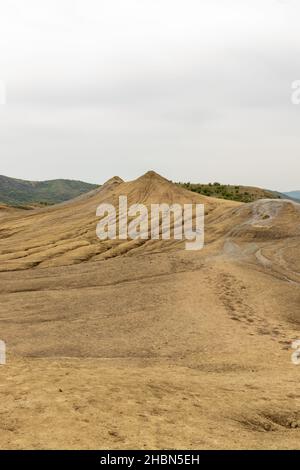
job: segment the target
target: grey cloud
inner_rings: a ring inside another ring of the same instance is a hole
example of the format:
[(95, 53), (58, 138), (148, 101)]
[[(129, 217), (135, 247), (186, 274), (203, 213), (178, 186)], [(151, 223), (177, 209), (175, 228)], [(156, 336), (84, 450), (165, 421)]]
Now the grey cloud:
[(296, 2), (280, 3), (269, 0), (239, 2), (232, 0), (190, 1), (189, 8), (181, 1), (162, 0), (157, 3), (128, 0), (132, 9), (127, 11), (122, 2), (113, 0), (107, 4), (92, 0), (76, 1), (76, 10), (72, 10), (74, 3), (66, 0), (52, 2), (45, 0), (45, 12), (35, 0), (27, 0), (26, 6), (17, 11), (11, 8), (18, 3), (4, 0), (3, 13), (7, 9), (9, 23), (0, 18), (0, 68), (7, 83), (8, 103), (0, 112), (0, 133), (1, 173), (30, 178), (70, 177), (93, 180), (96, 173), (102, 181), (116, 172), (128, 179), (151, 167), (175, 180), (192, 179), (203, 181), (215, 180), (258, 185), (279, 189), (297, 187), (299, 170), (299, 108), (290, 104), (291, 81), (300, 79), (300, 72), (297, 57), (300, 34), (296, 19), (300, 6)]

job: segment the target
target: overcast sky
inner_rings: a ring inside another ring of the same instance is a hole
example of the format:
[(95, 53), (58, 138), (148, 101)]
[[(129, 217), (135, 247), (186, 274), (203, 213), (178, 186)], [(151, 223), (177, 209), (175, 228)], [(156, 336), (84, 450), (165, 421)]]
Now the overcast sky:
[(131, 180), (152, 168), (172, 180), (202, 182), (216, 181), (260, 186), (279, 190), (300, 189), (300, 106), (291, 104), (291, 83), (300, 78), (300, 0), (36, 0), (0, 0), (0, 79), (6, 83), (6, 105), (0, 107), (0, 174), (32, 180), (67, 178), (101, 183), (115, 174)]

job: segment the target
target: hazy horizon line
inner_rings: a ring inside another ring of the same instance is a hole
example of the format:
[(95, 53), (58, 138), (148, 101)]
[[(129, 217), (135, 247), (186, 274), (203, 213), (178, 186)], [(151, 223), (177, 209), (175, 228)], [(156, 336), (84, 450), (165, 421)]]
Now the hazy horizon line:
[(106, 179), (101, 182), (94, 181), (72, 177), (58, 177), (47, 179), (48, 178), (36, 179), (30, 179), (22, 177), (17, 177), (8, 175), (0, 174), (0, 176), (17, 180), (31, 182), (44, 182), (61, 180), (68, 181), (76, 181), (93, 185), (97, 185), (100, 186), (106, 183), (110, 179), (114, 177), (120, 177), (124, 182), (129, 181), (133, 181), (149, 172), (149, 171), (153, 171), (159, 175), (170, 181), (174, 183), (181, 183), (202, 184), (206, 185), (210, 184), (219, 183), (223, 185), (236, 186), (250, 187), (273, 191), (285, 194), (291, 192), (300, 191), (300, 189), (284, 189), (284, 190), (261, 186), (261, 185), (239, 183), (235, 182), (225, 182), (221, 180), (218, 181), (214, 179), (205, 182), (200, 179), (198, 180), (188, 179), (184, 180), (178, 179), (170, 179), (164, 174), (156, 170), (149, 170), (133, 178), (124, 178), (118, 174), (113, 174), (110, 178)]

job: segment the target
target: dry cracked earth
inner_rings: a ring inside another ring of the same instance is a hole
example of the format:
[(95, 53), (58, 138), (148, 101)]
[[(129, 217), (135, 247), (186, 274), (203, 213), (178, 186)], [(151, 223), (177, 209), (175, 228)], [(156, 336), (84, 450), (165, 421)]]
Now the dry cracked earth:
[[(290, 201), (262, 200), (248, 204), (218, 200), (186, 191), (150, 171), (136, 181), (124, 182), (116, 176), (99, 189), (66, 203), (29, 211), (0, 206), (0, 337), (7, 344), (7, 364), (0, 367), (0, 449), (12, 449), (300, 449), (300, 367), (291, 362), (291, 343), (300, 337), (300, 205)], [(129, 203), (205, 203), (205, 248), (200, 251), (185, 251), (184, 243), (177, 241), (125, 240), (101, 241), (96, 237), (96, 208), (102, 201), (117, 205), (119, 195), (127, 195)]]

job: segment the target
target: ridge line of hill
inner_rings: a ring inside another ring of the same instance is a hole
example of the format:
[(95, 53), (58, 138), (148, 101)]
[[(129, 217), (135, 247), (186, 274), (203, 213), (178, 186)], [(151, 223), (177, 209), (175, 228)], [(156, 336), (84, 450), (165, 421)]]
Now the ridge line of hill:
[[(4, 205), (28, 208), (51, 205), (69, 202), (80, 197), (88, 197), (89, 193), (92, 194), (99, 189), (101, 185), (92, 184), (77, 180), (60, 179), (40, 181), (29, 181), (0, 175), (0, 204)], [(185, 182), (187, 183), (177, 182), (176, 185), (185, 189), (205, 196), (240, 202), (253, 202), (259, 199), (287, 199), (299, 201), (300, 197), (300, 191), (293, 191), (284, 193), (251, 186), (221, 184), (217, 182), (205, 184)], [(149, 181), (154, 178), (169, 181), (153, 171), (149, 171), (137, 179), (139, 180), (143, 178)], [(108, 180), (105, 184), (115, 181), (124, 181), (116, 175)]]

